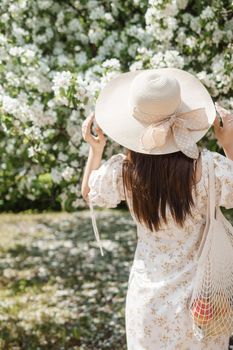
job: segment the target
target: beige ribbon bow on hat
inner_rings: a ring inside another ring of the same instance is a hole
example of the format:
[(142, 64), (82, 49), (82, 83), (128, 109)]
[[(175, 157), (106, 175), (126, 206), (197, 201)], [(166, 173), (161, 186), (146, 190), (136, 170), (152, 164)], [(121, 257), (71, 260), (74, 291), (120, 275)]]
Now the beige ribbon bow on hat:
[[(199, 154), (197, 146), (191, 135), (190, 130), (202, 130), (208, 128), (209, 126), (205, 111), (205, 108), (200, 108), (185, 112), (179, 112), (175, 113), (164, 119), (158, 122), (153, 122), (144, 130), (140, 140), (143, 150), (149, 151), (156, 147), (162, 147), (166, 142), (169, 133), (172, 131), (173, 136), (175, 143), (180, 150), (187, 156), (192, 158), (197, 159)], [(137, 113), (135, 113), (135, 118)]]

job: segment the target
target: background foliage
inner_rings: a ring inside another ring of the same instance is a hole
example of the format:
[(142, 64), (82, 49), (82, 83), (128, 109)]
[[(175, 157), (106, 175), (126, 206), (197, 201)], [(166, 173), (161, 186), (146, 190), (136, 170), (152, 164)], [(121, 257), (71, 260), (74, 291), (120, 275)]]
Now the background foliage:
[[(87, 206), (81, 197), (81, 179), (89, 147), (81, 138), (81, 123), (93, 108), (100, 89), (113, 77), (122, 72), (144, 68), (173, 67), (185, 69), (198, 76), (210, 92), (214, 100), (218, 100), (226, 108), (233, 109), (232, 87), (233, 55), (232, 46), (233, 28), (232, 5), (230, 1), (184, 0), (115, 0), (111, 1), (81, 0), (56, 1), (52, 0), (1, 0), (0, 11), (0, 122), (0, 210), (11, 210), (18, 211), (28, 208), (64, 210), (72, 211)], [(123, 149), (109, 138), (103, 157), (107, 158)], [(202, 143), (213, 150), (220, 150), (217, 146), (211, 130)]]

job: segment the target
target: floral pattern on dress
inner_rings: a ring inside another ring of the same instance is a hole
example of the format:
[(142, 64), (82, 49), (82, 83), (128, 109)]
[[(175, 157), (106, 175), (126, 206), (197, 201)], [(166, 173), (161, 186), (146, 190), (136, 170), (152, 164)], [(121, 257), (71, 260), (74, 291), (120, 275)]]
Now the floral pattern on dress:
[[(201, 241), (203, 231), (205, 226), (208, 189), (208, 169), (207, 156), (208, 150), (204, 149), (201, 153), (202, 176), (195, 189), (193, 185), (193, 193), (195, 205), (192, 210), (192, 216), (187, 216), (183, 228), (178, 227), (172, 217), (168, 207), (167, 212), (167, 224), (163, 226), (161, 230), (152, 232), (137, 221), (133, 213), (131, 204), (128, 202), (131, 215), (137, 226), (137, 244), (132, 265), (130, 271), (125, 306), (127, 350), (228, 350), (229, 337), (225, 336), (212, 340), (200, 341), (195, 338), (192, 329), (192, 324), (187, 306), (192, 288), (191, 284), (196, 268), (195, 255)], [(113, 156), (102, 164), (99, 169), (92, 171), (89, 180), (90, 191), (89, 195), (95, 205), (108, 208), (117, 206), (120, 201), (125, 199), (122, 180), (122, 165), (125, 155), (121, 153)], [(215, 175), (216, 201), (217, 205), (227, 208), (233, 208), (233, 161), (215, 152), (211, 152), (213, 157)]]
[(89, 178), (88, 183), (90, 189), (89, 196), (93, 204), (100, 207), (113, 208), (117, 206), (122, 200), (125, 200), (122, 178), (122, 165), (125, 155), (121, 153), (111, 156), (111, 158), (106, 161), (104, 161), (98, 169), (92, 171)]

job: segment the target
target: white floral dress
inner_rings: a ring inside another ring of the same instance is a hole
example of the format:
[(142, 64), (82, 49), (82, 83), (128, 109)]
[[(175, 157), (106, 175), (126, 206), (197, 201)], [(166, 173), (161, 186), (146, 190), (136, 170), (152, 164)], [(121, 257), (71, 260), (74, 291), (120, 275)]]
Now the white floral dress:
[[(201, 151), (202, 167), (202, 177), (193, 193), (195, 200), (195, 207), (193, 211), (193, 218), (187, 218), (183, 229), (178, 228), (168, 211), (168, 224), (157, 232), (151, 232), (136, 220), (130, 207), (130, 211), (137, 228), (137, 245), (129, 277), (125, 308), (125, 314), (127, 345), (127, 350), (228, 350), (229, 337), (221, 337), (211, 341), (199, 341), (194, 337), (190, 318), (186, 307), (191, 288), (191, 280), (194, 275), (196, 265), (194, 257), (200, 242), (205, 223), (206, 215), (208, 179), (207, 149)], [(93, 204), (102, 207), (111, 208), (116, 207), (121, 200), (125, 200), (121, 173), (123, 160), (126, 156), (122, 152), (113, 156), (102, 164), (97, 170), (93, 170), (89, 179), (89, 185), (90, 189), (89, 196)], [(212, 152), (214, 160), (216, 192), (216, 200), (218, 205), (228, 208), (233, 208), (233, 161), (215, 152)]]

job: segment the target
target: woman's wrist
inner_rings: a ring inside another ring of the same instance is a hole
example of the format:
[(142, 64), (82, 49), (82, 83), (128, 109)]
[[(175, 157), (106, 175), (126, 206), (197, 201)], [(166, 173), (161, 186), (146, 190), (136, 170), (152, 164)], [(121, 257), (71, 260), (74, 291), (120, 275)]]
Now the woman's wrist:
[(91, 146), (89, 150), (88, 164), (89, 164), (91, 169), (98, 169), (101, 163), (103, 153), (104, 149), (105, 148), (94, 148)]
[(101, 163), (102, 157), (103, 152), (104, 148), (93, 148), (93, 146), (90, 146), (89, 151), (89, 153), (84, 173), (82, 184), (82, 195), (85, 200), (87, 200), (87, 196), (89, 192), (89, 188), (88, 183), (90, 175), (93, 169), (94, 170), (95, 170), (99, 168)]
[(104, 150), (104, 147), (94, 148), (96, 147), (90, 146), (90, 153), (96, 156), (101, 156), (101, 158)]

